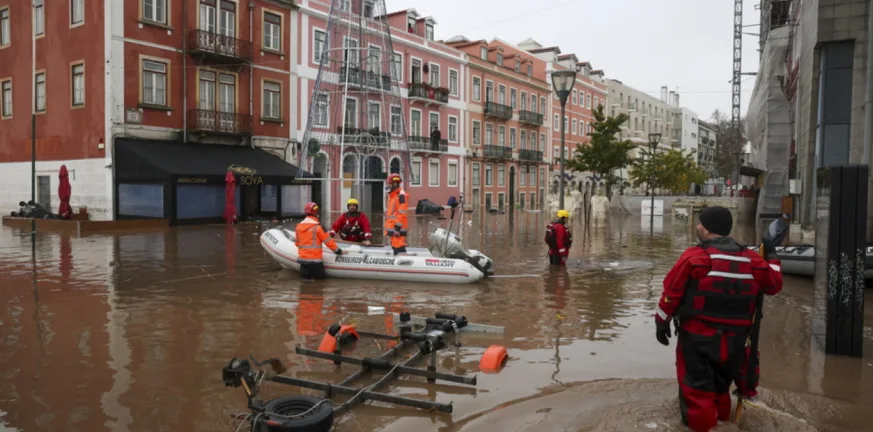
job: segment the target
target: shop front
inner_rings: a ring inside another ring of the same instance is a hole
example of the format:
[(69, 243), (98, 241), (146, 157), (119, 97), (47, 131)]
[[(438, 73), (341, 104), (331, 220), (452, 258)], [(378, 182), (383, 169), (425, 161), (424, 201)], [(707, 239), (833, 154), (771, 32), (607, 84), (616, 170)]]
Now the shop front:
[(235, 180), (235, 206), (239, 220), (301, 216), (306, 202), (312, 200), (313, 190), (312, 175), (259, 148), (237, 146), (202, 144), (186, 144), (179, 142), (117, 138), (114, 147), (114, 196), (116, 219), (164, 218), (175, 224), (220, 222), (224, 213), (227, 187), (226, 174), (232, 172)]

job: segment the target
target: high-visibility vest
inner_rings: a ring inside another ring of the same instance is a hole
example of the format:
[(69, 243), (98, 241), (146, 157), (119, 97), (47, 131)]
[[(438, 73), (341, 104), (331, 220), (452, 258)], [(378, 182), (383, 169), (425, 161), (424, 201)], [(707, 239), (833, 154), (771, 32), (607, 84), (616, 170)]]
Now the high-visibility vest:
[(407, 215), (409, 198), (407, 193), (401, 187), (389, 193), (387, 206), (385, 227), (386, 235), (393, 236), (397, 225), (400, 225), (400, 235), (405, 237), (407, 235), (408, 223), (408, 219)]
[(298, 261), (302, 263), (305, 262), (322, 262), (323, 255), (322, 244), (326, 244), (330, 249), (335, 251), (339, 248), (337, 245), (322, 228), (317, 219), (313, 217), (309, 216), (297, 225), (296, 230), (296, 245), (298, 248)]

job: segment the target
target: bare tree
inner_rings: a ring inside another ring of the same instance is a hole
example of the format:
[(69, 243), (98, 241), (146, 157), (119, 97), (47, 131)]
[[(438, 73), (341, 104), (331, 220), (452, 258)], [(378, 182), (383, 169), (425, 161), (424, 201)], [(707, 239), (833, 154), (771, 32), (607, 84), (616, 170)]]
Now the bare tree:
[(745, 134), (745, 118), (740, 118), (739, 133), (739, 137), (734, 129), (730, 118), (724, 113), (717, 109), (711, 114), (710, 123), (715, 129), (716, 141), (716, 149), (714, 159), (715, 170), (720, 177), (732, 179), (732, 170), (734, 166), (736, 154), (743, 152), (743, 147), (747, 141)]

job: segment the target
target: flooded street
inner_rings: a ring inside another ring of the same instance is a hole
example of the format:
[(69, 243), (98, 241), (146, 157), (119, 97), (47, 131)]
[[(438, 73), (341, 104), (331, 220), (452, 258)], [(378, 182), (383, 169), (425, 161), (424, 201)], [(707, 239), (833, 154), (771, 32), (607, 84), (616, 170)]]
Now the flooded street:
[[(395, 282), (340, 280), (301, 282), (297, 274), (281, 268), (260, 249), (258, 225), (187, 227), (125, 235), (93, 235), (76, 239), (42, 232), (32, 253), (30, 235), (3, 226), (0, 238), (0, 431), (233, 431), (231, 415), (246, 411), (244, 390), (224, 387), (220, 372), (232, 357), (283, 358), (291, 376), (336, 382), (360, 368), (345, 364), (339, 373), (329, 361), (304, 358), (293, 353), (296, 344), (316, 349), (326, 328), (335, 321), (354, 322), (363, 330), (380, 332), (393, 325), (389, 315), (367, 313), (370, 306), (431, 316), (438, 311), (466, 315), (471, 322), (505, 326), (504, 336), (466, 336), (458, 357), (449, 349), (439, 358), (442, 372), (478, 374), (478, 386), (427, 384), (423, 378), (406, 377), (386, 387), (395, 394), (454, 403), (454, 414), (432, 414), (417, 410), (370, 403), (358, 406), (337, 421), (336, 431), (350, 431), (681, 430), (674, 369), (675, 336), (668, 349), (655, 342), (653, 316), (664, 276), (682, 250), (697, 241), (690, 230), (671, 231), (669, 220), (652, 235), (639, 216), (610, 222), (608, 227), (584, 229), (580, 221), (573, 221), (574, 243), (567, 272), (548, 267), (543, 241), (544, 215), (522, 212), (511, 215), (488, 215), (461, 223), (464, 242), (494, 259), (498, 278), (472, 285), (407, 284)], [(873, 331), (868, 331), (864, 359), (825, 357), (809, 334), (809, 314), (812, 303), (812, 279), (786, 277), (784, 293), (765, 302), (762, 338), (761, 392), (766, 408), (748, 408), (740, 425), (723, 425), (719, 431), (869, 430), (873, 419)], [(480, 355), (491, 343), (507, 346), (511, 360), (501, 374), (483, 374), (477, 370)], [(411, 245), (421, 244), (429, 231), (445, 221), (421, 217), (410, 221)], [(266, 383), (265, 394), (275, 396), (300, 392), (295, 388)], [(381, 348), (369, 339), (360, 343), (354, 355), (376, 354)], [(873, 328), (873, 308), (867, 303), (866, 328)], [(756, 240), (746, 231), (737, 240), (748, 242)]]

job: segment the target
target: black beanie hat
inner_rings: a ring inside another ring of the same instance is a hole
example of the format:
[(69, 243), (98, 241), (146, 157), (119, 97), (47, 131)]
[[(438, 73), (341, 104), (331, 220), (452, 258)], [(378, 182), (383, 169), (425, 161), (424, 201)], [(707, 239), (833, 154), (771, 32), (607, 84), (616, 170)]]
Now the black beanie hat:
[(729, 236), (732, 229), (733, 221), (732, 216), (729, 210), (720, 206), (711, 206), (704, 209), (700, 214), (699, 219), (704, 228), (705, 228), (712, 233), (723, 236)]

